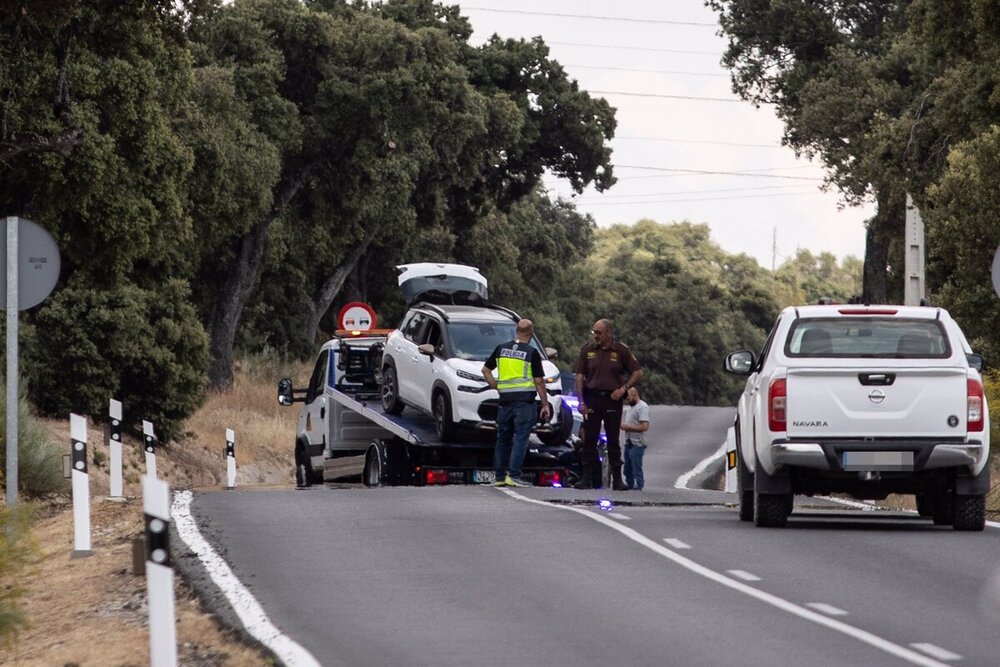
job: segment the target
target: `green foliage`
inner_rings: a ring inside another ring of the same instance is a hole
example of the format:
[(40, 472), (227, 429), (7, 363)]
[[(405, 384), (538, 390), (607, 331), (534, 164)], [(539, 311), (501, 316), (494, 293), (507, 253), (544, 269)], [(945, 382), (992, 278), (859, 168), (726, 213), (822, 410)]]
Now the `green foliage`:
[[(18, 406), (18, 493), (24, 497), (35, 498), (67, 491), (67, 482), (63, 477), (62, 454), (68, 452), (68, 446), (53, 442), (42, 424), (31, 414), (27, 400), (22, 391)], [(6, 430), (4, 430), (0, 442), (0, 485), (6, 485), (7, 445)], [(0, 409), (0, 419), (6, 424), (6, 400), (4, 399)]]
[(827, 251), (814, 256), (809, 250), (798, 250), (795, 257), (787, 259), (775, 272), (775, 278), (783, 289), (780, 301), (780, 306), (785, 306), (817, 303), (820, 297), (828, 297), (839, 303), (848, 303), (852, 298), (861, 294), (862, 262), (853, 256), (845, 257), (839, 265), (835, 256)]
[(154, 423), (159, 437), (166, 441), (179, 431), (182, 421), (196, 410), (203, 397), (208, 359), (206, 335), (189, 300), (187, 284), (174, 280), (153, 291), (132, 286), (102, 291), (70, 286), (55, 292), (38, 313), (33, 338), (29, 343), (24, 366), (32, 396), (42, 413), (62, 417), (73, 411), (100, 420), (107, 414), (108, 400), (113, 397), (122, 401), (127, 423), (135, 424), (144, 419)]
[(0, 547), (0, 579), (6, 583), (0, 588), (0, 647), (13, 643), (18, 631), (25, 624), (26, 620), (19, 606), (19, 601), (23, 594), (23, 589), (17, 582), (21, 579), (17, 576), (29, 565), (36, 550), (31, 538), (29, 528), (31, 523), (32, 509), (30, 505), (22, 504), (12, 510), (6, 507), (0, 508)]

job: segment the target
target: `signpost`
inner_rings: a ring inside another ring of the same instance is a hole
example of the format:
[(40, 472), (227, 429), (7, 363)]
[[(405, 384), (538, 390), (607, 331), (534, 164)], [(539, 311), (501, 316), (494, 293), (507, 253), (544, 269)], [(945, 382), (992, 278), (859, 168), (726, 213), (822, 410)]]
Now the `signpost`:
[(995, 291), (1000, 297), (1000, 247), (998, 247), (994, 255), (991, 274), (992, 278), (992, 283)]
[(17, 504), (18, 467), (18, 440), (19, 355), (18, 346), (19, 324), (19, 310), (25, 310), (38, 304), (48, 296), (58, 281), (61, 263), (58, 248), (50, 235), (33, 221), (9, 215), (6, 219), (6, 233), (3, 237), (5, 250), (0, 256), (4, 268), (0, 273), (0, 298), (7, 314), (6, 331), (7, 340), (6, 411), (7, 456), (6, 461), (6, 499), (8, 508)]

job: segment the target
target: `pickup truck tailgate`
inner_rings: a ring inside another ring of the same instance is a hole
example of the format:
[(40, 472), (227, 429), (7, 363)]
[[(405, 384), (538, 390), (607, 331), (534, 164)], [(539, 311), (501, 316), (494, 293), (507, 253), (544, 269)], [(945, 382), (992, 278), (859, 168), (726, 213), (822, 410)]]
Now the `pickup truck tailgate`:
[(964, 437), (966, 433), (967, 409), (967, 374), (964, 369), (944, 368), (896, 368), (874, 369), (870, 368), (820, 368), (790, 369), (787, 374), (787, 435), (796, 438), (851, 437)]

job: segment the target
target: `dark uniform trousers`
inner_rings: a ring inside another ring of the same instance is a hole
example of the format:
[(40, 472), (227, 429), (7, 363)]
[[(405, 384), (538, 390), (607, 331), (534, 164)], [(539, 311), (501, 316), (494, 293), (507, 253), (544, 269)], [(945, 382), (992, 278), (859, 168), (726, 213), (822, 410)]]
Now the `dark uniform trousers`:
[(597, 455), (596, 446), (602, 422), (605, 430), (609, 463), (613, 470), (619, 470), (623, 462), (620, 441), (620, 431), (623, 408), (623, 400), (613, 400), (610, 396), (612, 392), (589, 389), (584, 389), (584, 400), (587, 411), (583, 421), (584, 435), (582, 456), (585, 460), (596, 461)]

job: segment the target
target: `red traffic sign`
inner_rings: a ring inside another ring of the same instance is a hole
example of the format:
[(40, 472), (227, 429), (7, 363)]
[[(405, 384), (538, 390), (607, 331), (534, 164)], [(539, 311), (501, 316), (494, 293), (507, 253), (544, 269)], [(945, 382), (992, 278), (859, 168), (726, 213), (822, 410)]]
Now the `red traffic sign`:
[(366, 303), (362, 302), (351, 302), (344, 305), (339, 313), (338, 320), (338, 328), (345, 330), (356, 330), (365, 331), (373, 329), (377, 326), (377, 319), (374, 309)]

